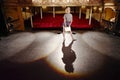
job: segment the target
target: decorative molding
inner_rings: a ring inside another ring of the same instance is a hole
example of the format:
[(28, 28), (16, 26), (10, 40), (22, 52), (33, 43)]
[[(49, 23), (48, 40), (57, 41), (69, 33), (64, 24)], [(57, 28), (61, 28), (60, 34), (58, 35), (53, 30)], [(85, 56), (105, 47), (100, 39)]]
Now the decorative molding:
[(84, 6), (82, 5), (89, 6), (95, 6), (93, 5), (97, 6), (102, 5), (101, 0), (32, 0), (33, 6), (44, 6), (42, 5), (51, 6)]

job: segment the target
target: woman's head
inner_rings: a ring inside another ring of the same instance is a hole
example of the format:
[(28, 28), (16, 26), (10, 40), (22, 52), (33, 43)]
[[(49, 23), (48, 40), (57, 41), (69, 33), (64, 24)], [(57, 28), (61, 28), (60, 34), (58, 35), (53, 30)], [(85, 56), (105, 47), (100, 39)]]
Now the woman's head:
[(65, 13), (70, 13), (70, 7), (66, 7), (65, 9)]

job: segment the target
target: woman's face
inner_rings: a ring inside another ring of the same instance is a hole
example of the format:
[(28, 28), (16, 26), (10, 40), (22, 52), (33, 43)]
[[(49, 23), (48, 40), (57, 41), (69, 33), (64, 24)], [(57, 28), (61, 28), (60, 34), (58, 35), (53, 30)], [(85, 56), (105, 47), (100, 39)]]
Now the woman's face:
[(66, 8), (65, 12), (68, 13), (70, 13), (70, 8), (68, 8), (70, 7)]

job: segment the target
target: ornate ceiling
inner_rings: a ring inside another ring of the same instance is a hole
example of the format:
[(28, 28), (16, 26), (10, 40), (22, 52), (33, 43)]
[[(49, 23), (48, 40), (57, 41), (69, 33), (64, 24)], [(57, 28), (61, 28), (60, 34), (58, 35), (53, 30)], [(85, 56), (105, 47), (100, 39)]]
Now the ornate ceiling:
[(32, 0), (33, 5), (42, 5), (55, 6), (75, 6), (88, 5), (101, 5), (102, 3), (102, 1), (100, 0)]
[(83, 5), (87, 6), (85, 5), (90, 6), (99, 6), (103, 4), (104, 3), (112, 3), (116, 2), (116, 3), (120, 2), (120, 0), (3, 0), (4, 4), (9, 5), (14, 5), (18, 6), (16, 5), (25, 6), (32, 6), (30, 5), (37, 6), (85, 6)]

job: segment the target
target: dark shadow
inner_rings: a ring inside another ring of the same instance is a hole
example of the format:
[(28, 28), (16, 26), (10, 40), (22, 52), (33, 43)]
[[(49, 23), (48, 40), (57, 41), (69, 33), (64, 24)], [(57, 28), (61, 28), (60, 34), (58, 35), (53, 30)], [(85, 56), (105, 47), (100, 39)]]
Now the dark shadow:
[(63, 41), (62, 52), (63, 52), (63, 56), (62, 60), (65, 65), (65, 70), (70, 73), (74, 72), (73, 62), (75, 61), (76, 57), (75, 53), (72, 49), (72, 45), (74, 41), (74, 40), (67, 46), (65, 46), (65, 41)]

